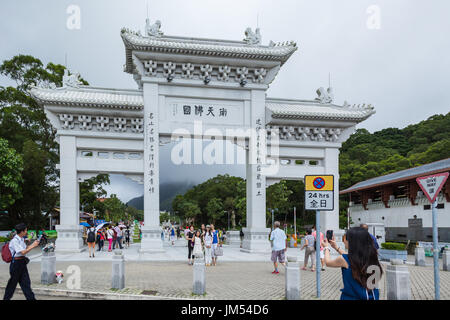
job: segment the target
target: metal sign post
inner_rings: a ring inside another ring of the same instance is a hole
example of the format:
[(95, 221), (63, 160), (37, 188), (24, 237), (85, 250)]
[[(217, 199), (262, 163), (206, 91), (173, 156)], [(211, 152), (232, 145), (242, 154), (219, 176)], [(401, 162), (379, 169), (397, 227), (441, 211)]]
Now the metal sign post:
[(317, 298), (320, 298), (321, 292), (321, 267), (320, 254), (321, 242), (320, 229), (321, 231), (320, 222), (320, 217), (321, 211), (330, 211), (334, 210), (334, 175), (307, 176), (305, 178), (305, 210), (315, 210), (316, 212), (316, 255), (316, 282)]
[(436, 200), (431, 204), (432, 208), (432, 218), (433, 240), (433, 250), (434, 272), (435, 294), (435, 300), (440, 300), (440, 288), (439, 265), (439, 259), (438, 238), (437, 215), (436, 209), (437, 205), (437, 200)]
[(318, 209), (316, 212), (316, 244), (316, 286), (317, 298), (320, 298), (321, 294), (321, 267), (320, 262), (321, 264), (320, 257), (320, 249), (321, 245), (320, 240), (320, 212)]
[(435, 300), (440, 300), (440, 289), (439, 266), (439, 260), (438, 237), (437, 212), (436, 211), (437, 205), (437, 201), (436, 199), (440, 191), (444, 185), (450, 173), (447, 172), (445, 173), (436, 174), (423, 177), (418, 177), (416, 181), (430, 202), (432, 207), (432, 217), (433, 239), (433, 249), (434, 271), (435, 296)]

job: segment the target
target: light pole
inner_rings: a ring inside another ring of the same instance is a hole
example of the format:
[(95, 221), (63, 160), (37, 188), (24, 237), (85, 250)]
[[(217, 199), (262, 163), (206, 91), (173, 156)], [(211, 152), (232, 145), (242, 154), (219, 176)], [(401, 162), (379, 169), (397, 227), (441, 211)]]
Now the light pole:
[(296, 207), (294, 207), (294, 234), (297, 235), (296, 230)]
[(274, 209), (272, 209), (272, 228), (273, 230), (274, 222)]

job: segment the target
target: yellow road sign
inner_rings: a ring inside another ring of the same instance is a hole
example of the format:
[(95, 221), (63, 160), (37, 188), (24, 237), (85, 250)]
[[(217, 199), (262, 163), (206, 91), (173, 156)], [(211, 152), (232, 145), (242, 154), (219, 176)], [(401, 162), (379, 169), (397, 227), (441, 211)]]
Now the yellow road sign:
[(305, 191), (334, 191), (334, 176), (332, 175), (309, 175), (305, 176)]

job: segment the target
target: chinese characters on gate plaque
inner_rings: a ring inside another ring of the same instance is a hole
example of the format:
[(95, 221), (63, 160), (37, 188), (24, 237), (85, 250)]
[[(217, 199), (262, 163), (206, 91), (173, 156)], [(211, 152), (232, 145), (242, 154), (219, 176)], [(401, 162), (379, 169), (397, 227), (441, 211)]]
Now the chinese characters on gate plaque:
[(261, 119), (257, 119), (256, 122), (256, 158), (257, 171), (256, 180), (256, 188), (257, 192), (256, 196), (262, 196), (261, 191), (264, 186), (262, 184), (261, 170), (262, 166), (261, 155), (261, 132), (262, 126)]
[(148, 175), (149, 183), (149, 190), (147, 190), (151, 193), (155, 192), (154, 184), (155, 172), (155, 157), (156, 141), (155, 137), (156, 135), (155, 131), (154, 114), (150, 112), (148, 121), (147, 133), (149, 149), (149, 160), (148, 164), (149, 166), (149, 177)]
[[(216, 106), (193, 105), (192, 105), (187, 104), (183, 105), (183, 115), (188, 116), (193, 115), (201, 117), (227, 117), (227, 108)], [(174, 112), (176, 112), (176, 105), (174, 105), (175, 109), (174, 108)]]

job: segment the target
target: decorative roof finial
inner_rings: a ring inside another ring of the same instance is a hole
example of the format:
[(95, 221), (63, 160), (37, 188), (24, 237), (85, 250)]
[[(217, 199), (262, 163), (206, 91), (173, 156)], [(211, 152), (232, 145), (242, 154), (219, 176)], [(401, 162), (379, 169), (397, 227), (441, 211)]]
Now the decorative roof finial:
[(333, 101), (334, 97), (333, 91), (331, 87), (330, 87), (326, 90), (322, 87), (320, 87), (316, 92), (318, 96), (315, 100), (319, 101), (322, 103), (330, 103)]
[(256, 28), (254, 33), (250, 27), (248, 27), (245, 32), (245, 38), (243, 41), (251, 45), (257, 45), (261, 44), (261, 40), (260, 28)]
[(69, 75), (69, 73), (67, 69), (65, 69), (62, 81), (63, 82), (63, 86), (78, 87), (83, 84), (80, 80), (80, 74), (78, 73), (76, 73)]
[(161, 24), (160, 20), (156, 20), (156, 21), (152, 26), (148, 17), (146, 20), (146, 23), (145, 32), (147, 36), (156, 37), (160, 37), (164, 34), (163, 33), (161, 30), (160, 32)]

